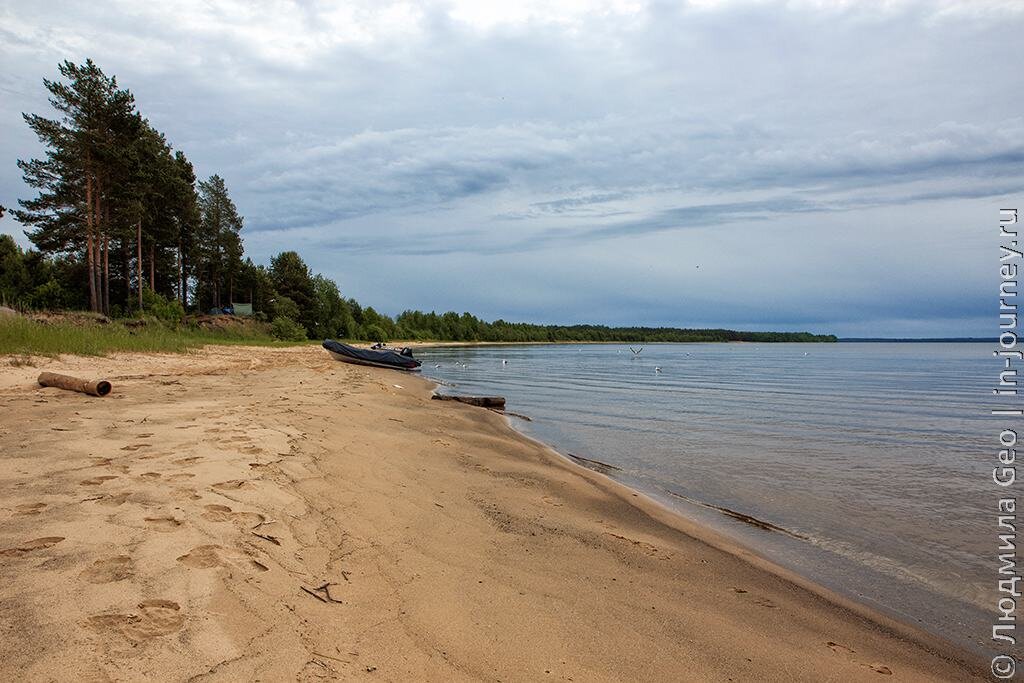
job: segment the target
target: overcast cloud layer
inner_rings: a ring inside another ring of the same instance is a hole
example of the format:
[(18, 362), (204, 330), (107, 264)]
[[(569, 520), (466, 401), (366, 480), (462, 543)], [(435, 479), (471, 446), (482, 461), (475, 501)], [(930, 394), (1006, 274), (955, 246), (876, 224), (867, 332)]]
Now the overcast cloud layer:
[[(378, 2), (0, 2), (0, 203), (11, 206), (28, 194), (14, 160), (42, 154), (20, 112), (49, 113), (41, 79), (55, 77), (58, 61), (92, 59), (135, 93), (140, 108), (195, 164), (199, 175), (222, 174), (245, 220), (245, 249), (259, 263), (283, 249), (295, 249), (351, 296), (392, 314), (407, 308), (471, 311), (489, 319), (808, 330), (851, 336), (934, 336), (995, 335), (998, 208), (1024, 198), (1023, 2), (537, 2), (510, 8), (471, 1), (432, 5)], [(0, 230), (21, 236), (21, 227), (8, 216)]]

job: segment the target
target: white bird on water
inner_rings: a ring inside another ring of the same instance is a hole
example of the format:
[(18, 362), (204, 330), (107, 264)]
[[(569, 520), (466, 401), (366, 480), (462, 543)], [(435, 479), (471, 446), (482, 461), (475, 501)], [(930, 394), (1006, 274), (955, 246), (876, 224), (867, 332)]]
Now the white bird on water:
[(662, 370), (662, 368), (660, 367), (655, 367), (655, 373), (657, 374), (661, 374)]
[(507, 365), (508, 363), (507, 359), (502, 359), (502, 363), (503, 365)]

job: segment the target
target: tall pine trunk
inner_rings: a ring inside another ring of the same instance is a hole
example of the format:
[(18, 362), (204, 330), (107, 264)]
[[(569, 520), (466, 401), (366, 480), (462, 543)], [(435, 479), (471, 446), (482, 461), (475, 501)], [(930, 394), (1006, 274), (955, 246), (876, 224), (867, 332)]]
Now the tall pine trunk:
[(187, 299), (186, 284), (184, 274), (184, 257), (181, 239), (179, 237), (178, 246), (178, 251), (177, 266), (178, 270), (177, 279), (179, 300), (183, 309), (187, 307)]
[(138, 296), (138, 303), (140, 314), (142, 314), (143, 306), (143, 265), (142, 242), (142, 226), (140, 217), (137, 221), (137, 274)]
[(125, 291), (123, 303), (125, 308), (126, 313), (130, 306), (129, 302), (131, 294), (130, 249), (130, 244), (127, 235), (121, 238), (122, 266), (122, 274), (124, 282)]
[(92, 201), (93, 191), (90, 163), (87, 155), (86, 178), (86, 222), (87, 226), (86, 249), (86, 256), (89, 285), (90, 309), (93, 313), (98, 311), (98, 304), (96, 287), (94, 253), (93, 247), (94, 237), (93, 205)]
[(93, 196), (95, 208), (94, 225), (96, 229), (96, 255), (95, 259), (96, 267), (97, 296), (100, 309), (105, 315), (109, 315), (109, 288), (108, 279), (109, 269), (107, 248), (108, 244), (108, 234), (109, 224), (103, 211), (102, 194), (103, 190), (101, 179), (97, 176)]
[(110, 315), (110, 292), (109, 269), (109, 235), (104, 234), (103, 249), (103, 311), (105, 315)]
[(102, 306), (103, 302), (102, 293), (102, 235), (97, 226), (96, 234), (93, 242), (94, 256), (93, 258), (94, 268), (95, 288), (97, 293), (97, 307), (96, 312), (102, 312)]
[(149, 281), (150, 289), (154, 292), (156, 292), (155, 281), (155, 244), (151, 243), (149, 246)]

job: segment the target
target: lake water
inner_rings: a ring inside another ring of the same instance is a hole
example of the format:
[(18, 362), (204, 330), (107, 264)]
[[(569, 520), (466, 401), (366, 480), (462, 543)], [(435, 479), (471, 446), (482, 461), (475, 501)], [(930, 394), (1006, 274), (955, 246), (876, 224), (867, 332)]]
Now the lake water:
[[(776, 562), (908, 622), (918, 624), (979, 652), (987, 647), (996, 599), (995, 488), (990, 479), (1001, 422), (991, 417), (993, 378), (998, 371), (991, 344), (921, 343), (842, 343), (834, 344), (648, 344), (638, 356), (623, 344), (437, 348), (419, 352), (425, 375), (445, 382), (446, 393), (505, 395), (509, 410), (532, 417), (532, 423), (513, 419), (516, 427), (563, 452), (591, 458), (622, 468), (614, 476), (731, 537)], [(738, 520), (715, 508), (725, 508), (779, 527), (774, 532)]]

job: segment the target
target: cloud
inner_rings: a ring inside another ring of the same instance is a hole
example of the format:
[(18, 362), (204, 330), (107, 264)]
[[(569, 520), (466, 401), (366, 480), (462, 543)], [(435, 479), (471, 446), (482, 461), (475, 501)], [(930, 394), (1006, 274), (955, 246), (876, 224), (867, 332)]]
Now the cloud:
[[(194, 161), (200, 175), (222, 174), (246, 220), (246, 248), (260, 261), (280, 249), (295, 248), (348, 289), (392, 312), (409, 305), (473, 310), (485, 316), (660, 323), (798, 324), (867, 326), (914, 318), (892, 308), (906, 277), (923, 281), (949, 278), (935, 264), (964, 273), (946, 255), (953, 248), (975, 268), (985, 268), (976, 232), (990, 217), (995, 198), (1018, 196), (1024, 184), (1024, 124), (1019, 74), (1006, 38), (1024, 29), (1024, 5), (1006, 1), (777, 2), (733, 1), (674, 3), (630, 1), (493, 3), (459, 0), (444, 3), (268, 1), (24, 5), (0, 1), (0, 204), (26, 196), (13, 161), (40, 153), (19, 115), (48, 110), (40, 79), (54, 76), (58, 60), (93, 58), (134, 92), (145, 115)], [(755, 307), (742, 306), (728, 281), (706, 277), (694, 282), (689, 255), (700, 253), (704, 272), (715, 272), (736, 257), (722, 234), (788, 257), (775, 271), (745, 257), (742, 264), (773, 284), (774, 298)], [(851, 233), (876, 242), (845, 247), (864, 261), (843, 263), (844, 287), (861, 274), (876, 281), (855, 303), (828, 283), (810, 283), (800, 260), (814, 260), (819, 243), (844, 244)], [(918, 312), (923, 330), (941, 317), (949, 335), (984, 318), (984, 278), (973, 276)], [(809, 291), (846, 301), (855, 321), (815, 314)], [(661, 285), (650, 296), (624, 296), (607, 278), (641, 282), (656, 270)], [(702, 305), (682, 305), (672, 292), (698, 286)], [(925, 240), (914, 216), (928, 216), (941, 243)], [(508, 296), (514, 278), (533, 278), (518, 300)], [(662, 260), (674, 256), (688, 265), (674, 273)], [(910, 248), (922, 255), (911, 264), (899, 257)], [(387, 292), (371, 286), (388, 272)], [(0, 230), (20, 232), (9, 217)]]

